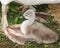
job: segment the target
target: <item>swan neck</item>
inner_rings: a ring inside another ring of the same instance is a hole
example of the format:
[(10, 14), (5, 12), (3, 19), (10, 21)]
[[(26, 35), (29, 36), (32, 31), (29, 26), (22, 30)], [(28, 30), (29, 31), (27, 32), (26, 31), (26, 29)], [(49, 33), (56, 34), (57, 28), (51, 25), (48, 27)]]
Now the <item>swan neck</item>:
[(23, 34), (27, 34), (28, 30), (27, 32), (28, 27), (32, 25), (34, 23), (35, 19), (31, 19), (24, 21), (21, 25), (21, 30)]

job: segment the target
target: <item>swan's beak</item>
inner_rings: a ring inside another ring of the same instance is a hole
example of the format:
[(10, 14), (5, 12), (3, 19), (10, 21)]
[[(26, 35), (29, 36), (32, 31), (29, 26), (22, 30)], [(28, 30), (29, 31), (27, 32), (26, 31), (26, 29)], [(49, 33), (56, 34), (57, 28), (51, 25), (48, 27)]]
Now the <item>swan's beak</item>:
[(24, 18), (25, 20), (25, 17), (24, 16), (20, 16), (20, 18)]

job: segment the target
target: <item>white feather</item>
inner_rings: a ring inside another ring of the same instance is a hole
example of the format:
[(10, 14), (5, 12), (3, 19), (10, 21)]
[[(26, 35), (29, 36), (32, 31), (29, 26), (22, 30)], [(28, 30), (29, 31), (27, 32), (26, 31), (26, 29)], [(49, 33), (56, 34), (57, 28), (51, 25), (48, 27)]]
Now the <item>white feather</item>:
[(43, 0), (45, 1), (41, 0), (0, 0), (2, 4), (8, 4), (13, 1), (17, 2), (21, 4), (28, 5), (34, 5), (45, 4), (49, 4), (60, 3), (60, 0)]

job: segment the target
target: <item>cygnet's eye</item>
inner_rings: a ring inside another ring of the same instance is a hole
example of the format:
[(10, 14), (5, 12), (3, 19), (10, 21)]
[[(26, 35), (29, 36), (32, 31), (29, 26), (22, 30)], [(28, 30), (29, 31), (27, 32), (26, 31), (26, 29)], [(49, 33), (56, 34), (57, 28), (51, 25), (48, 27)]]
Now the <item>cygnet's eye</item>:
[(30, 16), (26, 14), (25, 16), (28, 17)]
[(28, 16), (27, 14), (26, 16)]

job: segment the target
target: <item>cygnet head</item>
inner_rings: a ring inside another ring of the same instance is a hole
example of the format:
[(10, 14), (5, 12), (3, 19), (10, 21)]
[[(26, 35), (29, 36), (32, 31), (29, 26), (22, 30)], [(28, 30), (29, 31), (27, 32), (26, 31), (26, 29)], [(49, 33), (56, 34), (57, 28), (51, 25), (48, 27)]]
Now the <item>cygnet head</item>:
[(26, 11), (23, 16), (27, 19), (35, 19), (35, 14), (34, 10), (29, 9), (29, 10)]

